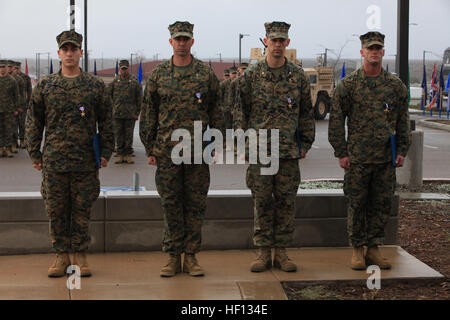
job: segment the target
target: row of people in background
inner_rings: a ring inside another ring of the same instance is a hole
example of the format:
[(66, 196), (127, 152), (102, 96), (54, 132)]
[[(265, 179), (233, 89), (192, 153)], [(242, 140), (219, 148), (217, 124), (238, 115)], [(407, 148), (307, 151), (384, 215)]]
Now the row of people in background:
[(31, 96), (32, 90), (31, 80), (29, 76), (21, 72), (21, 62), (17, 62), (10, 60), (0, 60), (0, 154), (1, 157), (13, 157), (14, 153), (18, 153), (18, 148), (25, 149), (24, 137), (25, 119), (29, 102)]

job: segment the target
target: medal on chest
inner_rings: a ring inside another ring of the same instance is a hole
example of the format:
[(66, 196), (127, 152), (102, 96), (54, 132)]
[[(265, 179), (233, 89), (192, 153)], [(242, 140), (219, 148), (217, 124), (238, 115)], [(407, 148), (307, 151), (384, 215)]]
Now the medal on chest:
[(385, 104), (384, 107), (384, 111), (386, 114), (390, 114), (389, 113), (391, 110), (392, 109), (390, 105), (389, 104)]
[(197, 92), (195, 95), (198, 100), (197, 101), (200, 105), (202, 103), (201, 94), (200, 92)]
[(287, 99), (288, 105), (291, 109), (292, 107), (292, 101), (291, 97), (288, 97)]
[(82, 106), (78, 109), (81, 111), (81, 116), (84, 118), (86, 114), (85, 112), (85, 108), (86, 107)]

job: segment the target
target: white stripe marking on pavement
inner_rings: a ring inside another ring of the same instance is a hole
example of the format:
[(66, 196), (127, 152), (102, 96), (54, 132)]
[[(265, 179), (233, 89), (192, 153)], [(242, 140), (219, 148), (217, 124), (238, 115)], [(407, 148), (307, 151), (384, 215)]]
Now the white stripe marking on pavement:
[(432, 146), (428, 145), (423, 145), (426, 147), (434, 149), (439, 149), (439, 147)]

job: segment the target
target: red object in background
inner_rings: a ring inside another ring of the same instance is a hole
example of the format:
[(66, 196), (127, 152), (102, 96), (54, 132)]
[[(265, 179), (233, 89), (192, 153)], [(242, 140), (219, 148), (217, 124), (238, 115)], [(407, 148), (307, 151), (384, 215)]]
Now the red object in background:
[(25, 61), (25, 74), (28, 75), (28, 67), (27, 58)]

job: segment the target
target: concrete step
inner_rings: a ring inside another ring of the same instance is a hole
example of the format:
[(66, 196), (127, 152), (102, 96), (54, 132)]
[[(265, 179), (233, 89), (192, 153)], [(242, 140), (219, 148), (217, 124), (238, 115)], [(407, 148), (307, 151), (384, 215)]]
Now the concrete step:
[[(171, 278), (161, 278), (158, 272), (167, 261), (168, 255), (161, 252), (137, 252), (88, 254), (88, 260), (92, 270), (92, 277), (80, 279), (79, 288), (67, 289), (67, 277), (56, 278), (47, 278), (47, 270), (55, 256), (51, 254), (41, 254), (10, 256), (0, 256), (0, 264), (2, 268), (0, 275), (0, 299), (22, 299), (29, 300), (38, 299), (93, 300), (116, 299), (127, 300), (131, 299), (168, 300), (280, 300), (287, 299), (280, 285), (281, 281), (310, 281), (365, 280), (371, 275), (363, 271), (353, 271), (349, 266), (352, 252), (351, 248), (294, 248), (288, 250), (289, 257), (299, 265), (298, 272), (286, 273), (274, 268), (262, 273), (253, 273), (249, 270), (251, 262), (256, 256), (256, 250), (201, 251), (197, 256), (200, 264), (206, 272), (204, 277), (192, 277), (183, 273)], [(381, 287), (384, 280), (421, 279), (435, 280), (444, 278), (443, 276), (397, 246), (385, 246), (380, 249), (386, 257), (390, 259), (393, 265), (392, 270), (381, 270)]]

